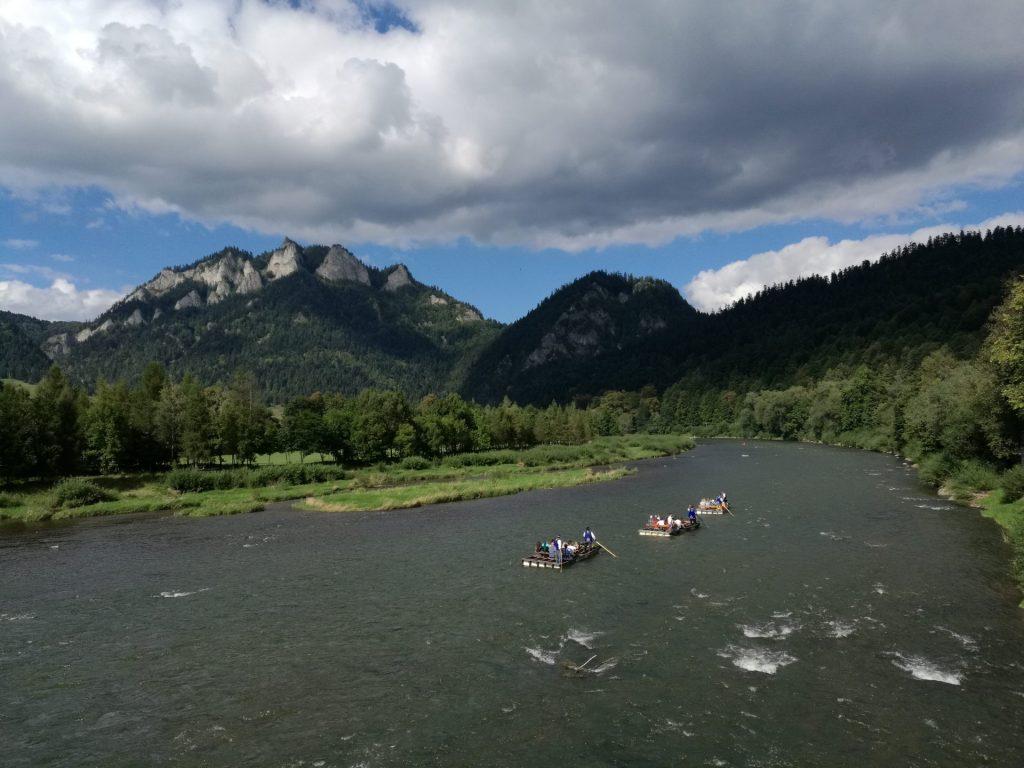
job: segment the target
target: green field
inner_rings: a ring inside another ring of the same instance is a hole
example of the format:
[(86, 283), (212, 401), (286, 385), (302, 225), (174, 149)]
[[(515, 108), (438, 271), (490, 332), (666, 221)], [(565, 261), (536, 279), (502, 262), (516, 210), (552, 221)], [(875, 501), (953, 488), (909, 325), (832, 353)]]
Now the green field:
[[(266, 469), (204, 470), (197, 476), (233, 486), (195, 492), (178, 492), (169, 487), (169, 475), (127, 475), (84, 478), (84, 484), (103, 494), (107, 500), (78, 504), (61, 500), (51, 485), (20, 486), (0, 493), (0, 520), (28, 523), (120, 514), (165, 512), (185, 516), (208, 516), (260, 511), (268, 502), (302, 500), (302, 508), (330, 511), (382, 510), (516, 493), (528, 490), (569, 486), (618, 479), (629, 472), (620, 466), (625, 462), (679, 453), (693, 447), (692, 438), (675, 435), (635, 435), (601, 438), (579, 446), (545, 445), (519, 451), (505, 450), (453, 455), (434, 462), (419, 458), (398, 463), (348, 469), (338, 478), (321, 482), (291, 483), (284, 480), (262, 483)], [(263, 466), (287, 462), (274, 462), (279, 453), (263, 462)]]

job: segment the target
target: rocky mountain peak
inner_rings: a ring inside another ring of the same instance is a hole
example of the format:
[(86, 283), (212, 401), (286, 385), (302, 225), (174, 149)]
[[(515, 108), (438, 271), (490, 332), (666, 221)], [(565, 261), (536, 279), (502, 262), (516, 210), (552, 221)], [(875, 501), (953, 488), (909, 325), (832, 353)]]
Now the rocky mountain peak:
[(305, 267), (301, 247), (289, 238), (285, 238), (281, 246), (271, 254), (266, 267), (263, 271), (264, 276), (271, 281), (296, 273)]
[(402, 288), (413, 284), (413, 279), (405, 264), (397, 264), (389, 273), (383, 286), (386, 291), (394, 292)]
[(331, 246), (323, 261), (316, 271), (316, 275), (328, 281), (350, 281), (369, 286), (371, 282), (369, 272), (365, 265), (343, 246), (335, 244)]

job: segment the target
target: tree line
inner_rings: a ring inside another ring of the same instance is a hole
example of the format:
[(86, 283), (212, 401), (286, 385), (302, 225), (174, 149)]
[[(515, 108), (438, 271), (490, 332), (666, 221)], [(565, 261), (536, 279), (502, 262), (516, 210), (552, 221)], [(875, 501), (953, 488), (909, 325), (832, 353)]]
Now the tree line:
[(624, 434), (657, 428), (660, 407), (653, 389), (638, 393), (610, 392), (583, 408), (575, 406), (521, 407), (507, 400), (496, 406), (481, 406), (453, 394), (427, 396), (413, 403), (402, 392), (368, 389), (354, 396), (323, 392), (295, 398), (274, 409), (266, 404), (252, 374), (238, 373), (228, 385), (205, 386), (189, 375), (174, 381), (158, 363), (150, 363), (136, 385), (100, 380), (91, 395), (77, 386), (55, 365), (34, 389), (5, 382), (0, 389), (0, 478), (6, 481), (77, 474), (154, 471), (177, 465), (248, 464), (260, 455), (281, 451), (328, 455), (340, 463), (369, 463), (413, 456), (434, 457), (479, 450), (527, 447), (542, 443), (581, 444), (596, 436)]
[(662, 419), (671, 430), (691, 429), (700, 434), (805, 440), (894, 452), (918, 460), (924, 479), (937, 483), (966, 474), (978, 477), (1020, 462), (1024, 432), (1024, 279), (1010, 282), (1004, 300), (990, 315), (985, 338), (975, 354), (957, 355), (944, 345), (893, 358), (881, 365), (835, 366), (819, 379), (786, 387), (746, 391), (716, 385), (716, 381), (686, 377), (667, 389), (662, 396)]

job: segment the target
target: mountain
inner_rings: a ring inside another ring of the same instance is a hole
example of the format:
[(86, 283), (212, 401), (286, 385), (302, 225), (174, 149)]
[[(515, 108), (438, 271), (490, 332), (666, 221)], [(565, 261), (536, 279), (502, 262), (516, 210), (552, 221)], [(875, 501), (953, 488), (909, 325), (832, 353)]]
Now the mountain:
[(158, 360), (176, 375), (191, 373), (204, 382), (227, 381), (239, 370), (251, 371), (272, 401), (320, 390), (354, 393), (366, 387), (398, 388), (413, 396), (451, 387), (465, 362), (498, 331), (498, 324), (484, 319), (477, 309), (415, 279), (403, 264), (379, 270), (363, 263), (340, 245), (303, 247), (287, 238), (277, 250), (258, 256), (230, 247), (187, 266), (166, 268), (91, 323), (52, 333), (40, 345), (47, 356), (67, 369), (75, 380), (90, 385), (98, 379), (137, 378), (148, 361)]
[(77, 330), (79, 324), (72, 322), (51, 322), (5, 311), (0, 311), (0, 378), (11, 378), (34, 382), (41, 378), (51, 364), (51, 360), (42, 350), (43, 340), (54, 333)]
[(908, 368), (942, 345), (961, 357), (974, 355), (982, 342), (988, 317), (1003, 295), (1006, 280), (1024, 270), (1024, 231), (1020, 227), (942, 235), (919, 245), (913, 243), (881, 257), (827, 276), (815, 276), (770, 287), (715, 314), (697, 313), (666, 283), (594, 272), (561, 289), (517, 322), (505, 328), (468, 369), (463, 394), (491, 403), (506, 395), (519, 402), (542, 404), (599, 394), (610, 389), (638, 389), (649, 384), (660, 390), (681, 380), (690, 389), (750, 391), (815, 381), (831, 369), (889, 365)]
[(484, 402), (496, 402), (508, 395), (513, 401), (546, 404), (553, 400), (564, 402), (578, 396), (599, 394), (609, 388), (637, 389), (655, 381), (671, 380), (675, 367), (674, 354), (688, 330), (698, 319), (698, 314), (668, 282), (595, 271), (556, 291), (522, 319), (506, 327), (469, 367), (462, 388), (465, 395)]

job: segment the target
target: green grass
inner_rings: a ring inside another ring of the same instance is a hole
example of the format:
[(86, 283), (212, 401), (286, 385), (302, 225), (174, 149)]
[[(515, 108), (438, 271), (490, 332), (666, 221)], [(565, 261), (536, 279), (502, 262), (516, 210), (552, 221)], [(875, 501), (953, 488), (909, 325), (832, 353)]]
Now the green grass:
[(39, 385), (37, 384), (27, 382), (20, 380), (8, 378), (2, 379), (3, 383), (23, 388), (27, 390), (31, 393), (35, 392)]
[[(257, 483), (214, 490), (178, 493), (169, 488), (166, 474), (102, 476), (72, 481), (75, 485), (91, 484), (109, 492), (107, 501), (73, 506), (57, 504), (53, 486), (42, 484), (25, 485), (0, 496), (0, 520), (34, 522), (120, 514), (165, 512), (194, 517), (243, 513), (261, 510), (268, 503), (302, 499), (308, 508), (348, 510), (408, 508), (433, 503), (505, 495), (528, 490), (559, 487), (616, 479), (627, 473), (622, 467), (597, 473), (590, 468), (678, 453), (693, 447), (692, 438), (672, 435), (635, 435), (601, 439), (579, 446), (545, 445), (519, 451), (490, 451), (448, 457), (438, 461), (398, 463), (346, 470), (342, 479), (290, 485), (284, 478), (262, 486)], [(263, 463), (283, 463), (284, 454), (276, 454)], [(258, 470), (232, 470), (253, 473), (257, 478), (268, 474)]]
[[(980, 500), (983, 515), (995, 520), (1003, 528), (1005, 537), (1013, 549), (1013, 557), (1011, 567), (1012, 572), (1020, 588), (1024, 591), (1024, 498), (1010, 503), (1004, 503), (1001, 491), (997, 490), (990, 493)], [(1023, 600), (1020, 607), (1024, 607)]]
[(335, 512), (378, 511), (417, 507), (432, 504), (509, 495), (526, 491), (564, 487), (614, 480), (631, 473), (630, 469), (618, 468), (595, 472), (589, 469), (535, 470), (531, 473), (499, 477), (489, 476), (478, 479), (444, 483), (430, 482), (386, 488), (348, 491), (328, 494), (320, 498), (308, 498), (298, 506), (307, 509)]

